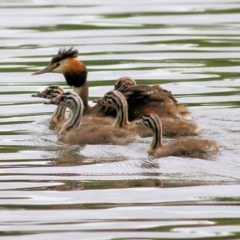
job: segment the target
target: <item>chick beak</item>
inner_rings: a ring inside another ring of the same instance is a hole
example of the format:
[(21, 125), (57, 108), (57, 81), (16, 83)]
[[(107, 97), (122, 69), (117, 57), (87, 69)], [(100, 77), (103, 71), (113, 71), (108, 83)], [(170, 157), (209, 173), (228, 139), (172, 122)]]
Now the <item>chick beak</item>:
[(45, 98), (47, 96), (41, 92), (38, 93), (34, 94), (32, 94), (32, 98), (33, 97)]
[(44, 102), (44, 104), (48, 104), (59, 105), (59, 104), (61, 100), (61, 96), (57, 96), (56, 98), (52, 99), (49, 100)]
[(56, 66), (50, 65), (46, 67), (31, 74), (32, 75), (38, 75), (46, 73), (52, 72), (55, 67)]
[(93, 100), (93, 102), (99, 104), (103, 104), (105, 100), (104, 97), (101, 97), (101, 98)]

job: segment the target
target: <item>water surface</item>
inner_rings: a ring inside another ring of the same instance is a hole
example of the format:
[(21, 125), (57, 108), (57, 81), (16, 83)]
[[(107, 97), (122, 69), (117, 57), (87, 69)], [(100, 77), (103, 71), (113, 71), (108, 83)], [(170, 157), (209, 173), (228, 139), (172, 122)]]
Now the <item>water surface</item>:
[[(25, 1), (0, 1), (0, 52), (0, 191), (0, 238), (8, 240), (49, 239), (188, 239), (239, 239), (240, 231), (239, 142), (239, 72), (240, 5), (238, 1), (215, 0), (196, 2), (188, 0), (110, 1), (61, 1), (27, 0)], [(39, 91), (51, 84), (58, 84), (69, 90), (62, 75), (58, 74), (30, 75), (35, 71), (45, 66), (60, 47), (75, 46), (79, 51), (79, 59), (87, 65), (89, 72), (90, 100), (100, 96), (112, 89), (116, 79), (122, 76), (130, 76), (136, 79), (138, 83), (159, 84), (172, 92), (179, 102), (188, 105), (194, 116), (194, 120), (204, 128), (204, 137), (218, 141), (221, 151), (210, 161), (194, 159), (171, 157), (153, 160), (148, 158), (147, 151), (151, 138), (142, 140), (127, 146), (70, 146), (58, 143), (55, 130), (49, 130), (48, 121), (55, 106), (43, 105), (41, 99), (31, 98), (31, 94)]]

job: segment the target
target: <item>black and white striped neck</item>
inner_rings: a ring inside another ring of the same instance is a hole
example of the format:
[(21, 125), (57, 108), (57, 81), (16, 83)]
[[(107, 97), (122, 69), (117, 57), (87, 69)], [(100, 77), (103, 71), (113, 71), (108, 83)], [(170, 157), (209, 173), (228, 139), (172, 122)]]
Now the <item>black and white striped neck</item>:
[(72, 111), (72, 115), (67, 122), (63, 125), (62, 129), (68, 131), (72, 129), (77, 128), (80, 126), (83, 115), (83, 113), (84, 107), (83, 102), (79, 96), (75, 93), (71, 92), (68, 92), (61, 95), (64, 96), (64, 100), (58, 105), (60, 105), (68, 107)]
[(148, 126), (152, 129), (153, 133), (153, 138), (150, 147), (152, 149), (156, 149), (162, 146), (162, 124), (160, 119), (157, 115), (153, 114), (146, 116), (145, 118), (144, 116), (146, 122), (148, 122)]
[(127, 102), (125, 98), (121, 92), (114, 90), (110, 92), (106, 94), (105, 93), (105, 98), (107, 98), (111, 99), (113, 103), (113, 107), (116, 109), (117, 113), (116, 120), (114, 124), (114, 127), (124, 128), (125, 127), (129, 124), (128, 117), (128, 107)]
[(58, 120), (59, 121), (64, 119), (65, 117), (66, 107), (58, 105), (56, 109), (53, 114), (52, 118), (53, 120), (53, 118)]

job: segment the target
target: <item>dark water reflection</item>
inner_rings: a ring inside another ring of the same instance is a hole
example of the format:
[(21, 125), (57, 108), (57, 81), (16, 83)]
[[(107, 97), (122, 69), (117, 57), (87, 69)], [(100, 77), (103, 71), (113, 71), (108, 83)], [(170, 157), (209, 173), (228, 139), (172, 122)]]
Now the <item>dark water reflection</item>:
[[(230, 239), (239, 239), (240, 227), (239, 148), (239, 68), (240, 6), (238, 1), (213, 0), (196, 2), (188, 0), (150, 1), (83, 1), (1, 1), (0, 16), (0, 106), (0, 238), (8, 240), (17, 239), (141, 239)], [(111, 89), (116, 79), (122, 76), (130, 76), (136, 79), (138, 83), (159, 84), (172, 91), (179, 101), (190, 106), (196, 121), (205, 129), (204, 137), (218, 140), (222, 150), (210, 161), (171, 157), (153, 160), (147, 158), (147, 149), (151, 139), (145, 139), (127, 146), (68, 146), (57, 142), (55, 131), (48, 128), (48, 119), (55, 106), (44, 106), (41, 99), (31, 98), (31, 94), (39, 91), (51, 84), (59, 84), (67, 88), (63, 76), (56, 74), (48, 74), (37, 76), (30, 76), (32, 72), (46, 65), (52, 56), (63, 46), (74, 46), (79, 49), (80, 54), (79, 58), (87, 65), (89, 72), (90, 100), (100, 96)]]

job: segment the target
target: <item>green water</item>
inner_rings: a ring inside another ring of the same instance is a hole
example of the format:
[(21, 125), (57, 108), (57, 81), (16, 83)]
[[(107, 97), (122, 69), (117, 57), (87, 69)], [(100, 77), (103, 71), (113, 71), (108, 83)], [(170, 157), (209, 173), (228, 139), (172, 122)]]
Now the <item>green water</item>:
[[(188, 0), (110, 1), (37, 1), (0, 1), (0, 141), (0, 238), (5, 240), (84, 239), (240, 239), (240, 214), (239, 201), (240, 197), (239, 122), (239, 97), (240, 5), (238, 1), (211, 0), (198, 2)], [(55, 130), (49, 130), (48, 122), (55, 106), (44, 105), (41, 99), (32, 98), (31, 95), (51, 84), (58, 84), (69, 90), (61, 74), (47, 74), (36, 76), (30, 76), (33, 72), (46, 66), (60, 47), (76, 47), (79, 51), (79, 59), (85, 63), (89, 72), (88, 77), (90, 100), (100, 96), (112, 89), (117, 78), (124, 76), (132, 76), (140, 84), (158, 84), (171, 91), (180, 103), (187, 104), (193, 113), (194, 121), (204, 128), (204, 137), (218, 141), (221, 150), (212, 161), (172, 157), (152, 160), (148, 158), (147, 151), (151, 138), (145, 139), (127, 146), (70, 146), (59, 143)]]

